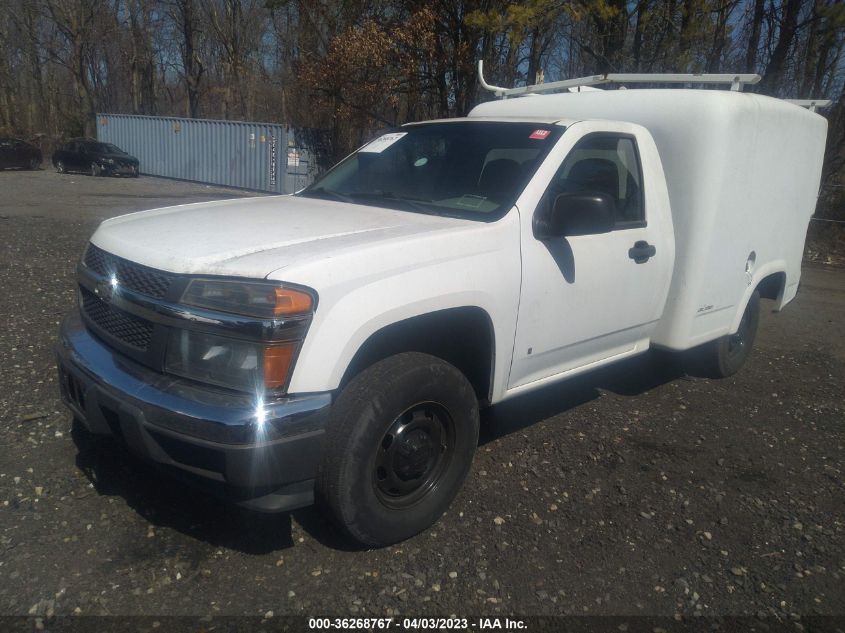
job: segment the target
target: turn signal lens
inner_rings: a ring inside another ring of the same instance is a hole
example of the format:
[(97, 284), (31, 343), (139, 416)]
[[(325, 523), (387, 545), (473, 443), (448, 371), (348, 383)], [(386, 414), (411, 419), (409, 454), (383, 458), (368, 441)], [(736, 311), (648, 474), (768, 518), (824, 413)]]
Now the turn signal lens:
[(280, 287), (269, 282), (245, 282), (226, 280), (195, 279), (190, 282), (181, 299), (185, 304), (209, 309), (262, 318), (273, 318), (307, 313), (313, 309), (313, 297), (306, 291)]
[(311, 296), (304, 292), (295, 290), (288, 288), (275, 288), (275, 301), (274, 316), (286, 316), (308, 312), (312, 309), (313, 301)]
[(267, 389), (278, 389), (284, 386), (287, 381), (288, 375), (296, 348), (296, 344), (292, 343), (265, 347), (264, 351), (263, 368), (264, 384)]

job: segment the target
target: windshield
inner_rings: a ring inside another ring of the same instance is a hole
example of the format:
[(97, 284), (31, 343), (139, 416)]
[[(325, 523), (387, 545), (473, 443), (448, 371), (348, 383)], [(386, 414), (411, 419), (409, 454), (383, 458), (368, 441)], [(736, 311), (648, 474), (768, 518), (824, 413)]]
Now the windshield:
[(299, 195), (381, 206), (410, 211), (486, 220), (497, 219), (509, 210), (545, 156), (563, 132), (563, 127), (550, 124), (503, 122), (461, 121), (410, 125), (394, 133), (382, 135), (337, 165)]

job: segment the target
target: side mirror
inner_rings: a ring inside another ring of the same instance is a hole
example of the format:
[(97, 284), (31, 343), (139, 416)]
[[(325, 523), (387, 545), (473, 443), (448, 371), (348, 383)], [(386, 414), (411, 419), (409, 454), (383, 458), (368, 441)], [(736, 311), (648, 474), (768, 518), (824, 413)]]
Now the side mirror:
[(613, 230), (615, 223), (615, 201), (606, 194), (594, 192), (582, 192), (561, 194), (556, 197), (547, 217), (535, 223), (535, 234), (539, 239), (608, 233)]

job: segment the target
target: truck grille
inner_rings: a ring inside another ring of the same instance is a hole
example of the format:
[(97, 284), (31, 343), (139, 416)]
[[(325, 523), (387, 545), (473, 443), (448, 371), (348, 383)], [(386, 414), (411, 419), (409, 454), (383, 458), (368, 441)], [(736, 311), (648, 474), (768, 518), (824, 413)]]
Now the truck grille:
[(164, 297), (171, 285), (173, 278), (165, 274), (125, 260), (104, 251), (93, 244), (89, 244), (84, 257), (84, 265), (95, 272), (106, 277), (116, 276), (120, 284), (142, 294), (159, 299)]
[(125, 312), (106, 303), (85, 288), (80, 288), (82, 309), (85, 315), (97, 326), (107, 333), (129, 346), (141, 351), (146, 351), (152, 336), (153, 326), (150, 322)]

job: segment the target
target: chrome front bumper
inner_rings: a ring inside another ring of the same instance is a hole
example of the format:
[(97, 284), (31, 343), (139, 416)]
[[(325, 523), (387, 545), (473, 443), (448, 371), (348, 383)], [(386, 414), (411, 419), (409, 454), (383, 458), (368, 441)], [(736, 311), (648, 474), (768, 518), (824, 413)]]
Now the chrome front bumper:
[(74, 311), (61, 324), (59, 341), (55, 346), (62, 399), (90, 432), (112, 436), (137, 454), (182, 473), (211, 492), (223, 495), (246, 507), (267, 512), (289, 510), (313, 503), (313, 484), (322, 451), (324, 433), (332, 398), (329, 393), (292, 396), (264, 403), (258, 396), (243, 395), (194, 383), (156, 372), (112, 350), (87, 330), (78, 313)]

